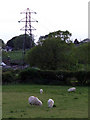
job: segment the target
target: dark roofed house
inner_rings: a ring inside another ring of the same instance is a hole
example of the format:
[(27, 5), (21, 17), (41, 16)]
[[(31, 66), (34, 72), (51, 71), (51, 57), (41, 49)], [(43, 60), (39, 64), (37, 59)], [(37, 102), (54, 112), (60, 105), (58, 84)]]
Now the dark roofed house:
[(90, 39), (88, 38), (85, 39), (80, 42), (80, 44), (85, 43), (86, 43), (90, 42)]
[(82, 44), (90, 42), (90, 39), (88, 38), (85, 39), (79, 42), (76, 38), (75, 40), (74, 43), (77, 47), (78, 46)]

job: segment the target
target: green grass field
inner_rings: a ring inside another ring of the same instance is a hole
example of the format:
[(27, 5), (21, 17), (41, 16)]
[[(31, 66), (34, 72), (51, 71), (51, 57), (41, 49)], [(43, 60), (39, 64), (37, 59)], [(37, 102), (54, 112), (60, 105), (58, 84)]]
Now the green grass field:
[(11, 60), (21, 60), (22, 58), (22, 51), (18, 50), (20, 51), (14, 51), (8, 52), (8, 56), (9, 56)]
[[(77, 89), (76, 92), (68, 93), (67, 90), (70, 86), (57, 86), (39, 85), (6, 85), (2, 86), (3, 90), (2, 88), (3, 93), (2, 98), (2, 117), (5, 118), (88, 118), (88, 87), (81, 87), (77, 86), (76, 89)], [(43, 102), (43, 106), (32, 106), (28, 104), (28, 97), (32, 95), (36, 96)], [(52, 98), (55, 102), (56, 107), (50, 108), (48, 108), (47, 101), (50, 98)], [(40, 94), (39, 91), (41, 87), (44, 91), (43, 94)]]

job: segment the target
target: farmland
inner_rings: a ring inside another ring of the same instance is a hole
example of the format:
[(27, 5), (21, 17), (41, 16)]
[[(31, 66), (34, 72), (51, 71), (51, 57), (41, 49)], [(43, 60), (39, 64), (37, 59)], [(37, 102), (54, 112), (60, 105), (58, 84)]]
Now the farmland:
[[(19, 85), (3, 85), (2, 88), (2, 108), (2, 114), (3, 118), (88, 118), (88, 87), (83, 87), (77, 86), (76, 88), (76, 92), (69, 93), (68, 94), (67, 89), (72, 86), (57, 86), (51, 85), (53, 86), (47, 85), (23, 85), (17, 84)], [(43, 103), (43, 105), (41, 107), (37, 106), (32, 106), (28, 104), (28, 97), (32, 95), (37, 96)], [(50, 98), (52, 98), (55, 102), (56, 107), (50, 108), (48, 108), (47, 104), (47, 100)], [(41, 87), (44, 91), (42, 95), (39, 92), (39, 91)]]

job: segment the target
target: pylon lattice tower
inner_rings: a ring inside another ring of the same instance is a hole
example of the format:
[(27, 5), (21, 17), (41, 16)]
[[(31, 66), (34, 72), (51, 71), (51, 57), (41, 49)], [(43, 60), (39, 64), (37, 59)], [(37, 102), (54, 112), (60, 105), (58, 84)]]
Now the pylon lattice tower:
[(25, 32), (25, 38), (23, 42), (23, 51), (25, 55), (25, 47), (26, 35), (27, 33), (30, 37), (30, 48), (34, 47), (32, 45), (33, 40), (34, 41), (32, 34), (32, 30), (37, 30), (30, 24), (33, 22), (39, 22), (36, 20), (32, 20), (31, 17), (32, 12), (34, 14), (38, 14), (35, 12), (29, 10), (31, 9), (27, 8), (26, 10), (20, 13), (21, 14), (25, 14), (26, 15), (25, 18), (24, 18), (17, 22), (25, 22), (25, 26), (19, 30), (24, 30)]

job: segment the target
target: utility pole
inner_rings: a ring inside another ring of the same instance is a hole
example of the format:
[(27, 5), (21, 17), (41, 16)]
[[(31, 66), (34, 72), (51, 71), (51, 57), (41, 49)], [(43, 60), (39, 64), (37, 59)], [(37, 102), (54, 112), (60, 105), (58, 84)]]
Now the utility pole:
[(33, 22), (39, 22), (36, 20), (32, 20), (31, 18), (32, 12), (34, 14), (38, 14), (35, 12), (29, 10), (31, 9), (27, 8), (26, 10), (20, 13), (21, 14), (25, 14), (25, 18), (24, 18), (17, 22), (25, 22), (25, 26), (19, 30), (24, 30), (25, 32), (25, 37), (23, 41), (23, 58), (24, 60), (25, 51), (25, 47), (26, 37), (27, 33), (30, 37), (30, 44), (29, 45), (31, 49), (33, 46), (33, 44), (32, 44), (34, 40), (32, 34), (32, 30), (37, 30), (30, 24)]

